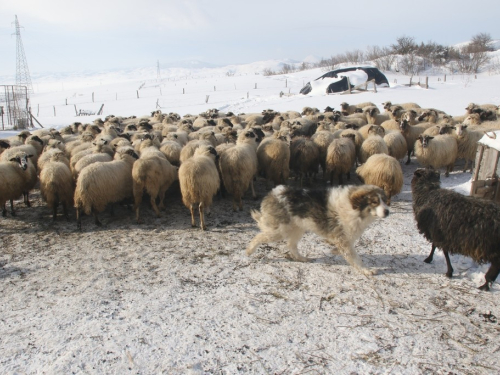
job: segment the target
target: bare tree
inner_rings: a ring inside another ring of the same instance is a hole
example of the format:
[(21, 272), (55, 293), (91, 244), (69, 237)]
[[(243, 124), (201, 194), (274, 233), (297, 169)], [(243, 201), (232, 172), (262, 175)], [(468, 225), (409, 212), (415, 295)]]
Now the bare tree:
[(415, 51), (418, 47), (413, 37), (403, 36), (396, 38), (396, 44), (392, 44), (391, 47), (394, 53), (402, 55), (406, 55), (415, 52)]
[(492, 51), (493, 49), (487, 45), (492, 41), (492, 36), (488, 33), (480, 33), (472, 37), (472, 40), (470, 44), (475, 46), (477, 50), (488, 51)]

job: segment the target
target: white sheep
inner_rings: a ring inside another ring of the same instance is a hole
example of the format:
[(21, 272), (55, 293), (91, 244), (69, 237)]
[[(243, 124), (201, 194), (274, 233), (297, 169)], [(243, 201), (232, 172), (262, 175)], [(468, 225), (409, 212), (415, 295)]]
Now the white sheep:
[(180, 156), (182, 148), (182, 147), (178, 142), (170, 140), (166, 139), (168, 140), (163, 140), (160, 146), (160, 150), (165, 156), (170, 163), (175, 166), (180, 166)]
[(434, 137), (426, 135), (420, 135), (414, 145), (415, 153), (418, 163), (427, 168), (431, 167), (435, 169), (438, 169), (442, 167), (446, 167), (445, 177), (448, 177), (450, 172), (453, 170), (454, 165), (458, 152), (457, 140), (452, 135), (439, 135)]
[(317, 144), (319, 148), (320, 152), (320, 164), (323, 174), (323, 179), (325, 182), (327, 178), (326, 169), (326, 159), (328, 147), (335, 138), (334, 134), (329, 131), (319, 131), (317, 130), (315, 134), (310, 139)]
[(387, 202), (390, 206), (391, 197), (399, 193), (403, 186), (403, 172), (400, 163), (394, 157), (384, 154), (374, 154), (368, 158), (366, 162), (362, 166), (358, 167), (356, 171), (365, 184), (376, 185), (383, 189), (387, 197)]
[(356, 150), (354, 140), (354, 134), (346, 134), (332, 141), (327, 150), (325, 174), (330, 176), (330, 182), (333, 186), (335, 176), (338, 176), (339, 181), (339, 185), (343, 185), (343, 175), (346, 174), (349, 181), (350, 177), (350, 172), (356, 160)]
[(74, 185), (71, 171), (66, 163), (67, 161), (65, 154), (60, 151), (58, 152), (54, 152), (49, 160), (45, 163), (41, 172), (40, 173), (40, 190), (43, 200), (47, 202), (47, 206), (52, 209), (53, 215), (53, 221), (55, 221), (57, 216), (57, 209), (60, 202), (63, 207), (63, 213), (67, 220), (69, 218), (67, 209), (73, 205)]
[(287, 142), (279, 138), (270, 137), (264, 139), (259, 145), (257, 149), (258, 168), (266, 180), (266, 186), (271, 180), (275, 186), (279, 184), (285, 184), (289, 177), (290, 149)]
[(192, 140), (187, 143), (181, 150), (180, 155), (180, 162), (181, 164), (193, 156), (197, 148), (204, 145), (213, 146), (209, 141), (205, 140)]
[(415, 143), (419, 136), (427, 129), (434, 125), (431, 123), (424, 123), (417, 125), (411, 126), (406, 116), (402, 116), (400, 123), (400, 129), (401, 133), (405, 138), (408, 147), (407, 152), (408, 158), (405, 164), (410, 164), (411, 156), (412, 151), (413, 153)]
[(369, 157), (375, 154), (383, 153), (388, 155), (389, 151), (387, 146), (383, 138), (375, 134), (376, 135), (371, 135), (366, 139), (364, 141), (361, 146), (358, 158), (361, 163), (365, 163)]
[(318, 145), (313, 141), (303, 137), (292, 139), (290, 146), (290, 168), (300, 180), (300, 186), (302, 189), (303, 183), (303, 178), (309, 174), (310, 179), (308, 183), (312, 184), (314, 176), (318, 173), (318, 169), (320, 162), (320, 150)]
[(6, 210), (5, 205), (8, 200), (10, 200), (11, 208), (11, 214), (15, 217), (15, 212), (13, 204), (13, 200), (18, 198), (24, 194), (26, 183), (31, 177), (31, 173), (29, 169), (29, 161), (30, 155), (28, 155), (23, 151), (19, 151), (12, 154), (9, 159), (0, 161), (0, 207), (2, 207), (2, 213), (5, 218), (6, 214)]
[(363, 108), (363, 113), (365, 114), (368, 124), (372, 124), (381, 125), (384, 121), (388, 121), (392, 118), (387, 114), (380, 114), (380, 113), (379, 109), (375, 106), (370, 106)]
[(82, 211), (88, 215), (93, 214), (95, 219), (95, 224), (99, 226), (102, 225), (98, 218), (98, 213), (102, 212), (108, 204), (118, 202), (133, 196), (132, 185), (132, 169), (134, 161), (139, 158), (133, 149), (124, 147), (117, 150), (113, 161), (109, 162), (100, 162), (92, 164), (82, 170), (77, 181), (75, 192), (74, 200), (77, 218), (77, 228), (81, 230), (81, 215)]
[(461, 158), (465, 159), (465, 163), (464, 167), (463, 172), (466, 172), (469, 161), (471, 166), (470, 171), (472, 172), (474, 165), (476, 156), (477, 148), (477, 142), (483, 137), (484, 133), (479, 131), (469, 130), (467, 125), (460, 124), (455, 126), (455, 133), (457, 141), (457, 145), (458, 149), (457, 154), (457, 158)]
[[(162, 152), (158, 150), (161, 156), (147, 149), (155, 146), (151, 146), (143, 150), (139, 159), (134, 164), (132, 170), (134, 204), (134, 208), (137, 222), (140, 223), (140, 207), (144, 190), (150, 197), (151, 205), (157, 217), (160, 217), (160, 209), (164, 209), (164, 199), (166, 191), (177, 178), (177, 168), (171, 165)], [(156, 200), (159, 196), (159, 206), (156, 205)]]
[(202, 230), (206, 230), (204, 215), (204, 211), (209, 209), (212, 203), (213, 197), (217, 192), (220, 186), (220, 180), (215, 161), (218, 154), (213, 147), (209, 145), (203, 145), (196, 150), (193, 156), (181, 164), (178, 174), (183, 203), (190, 210), (191, 216), (191, 223), (193, 227), (197, 226), (194, 214), (195, 205), (198, 204), (200, 219), (200, 226)]
[(388, 131), (383, 138), (388, 148), (389, 154), (391, 156), (398, 160), (402, 159), (406, 156), (408, 147), (407, 146), (406, 140), (402, 134), (398, 131)]
[(236, 211), (238, 206), (242, 211), (242, 197), (250, 185), (252, 192), (252, 196), (255, 200), (256, 196), (253, 184), (253, 179), (257, 172), (258, 168), (258, 164), (256, 151), (257, 147), (261, 140), (252, 130), (245, 130), (239, 136), (235, 146), (229, 148), (222, 153), (219, 160), (219, 165), (225, 189), (233, 196), (233, 210)]

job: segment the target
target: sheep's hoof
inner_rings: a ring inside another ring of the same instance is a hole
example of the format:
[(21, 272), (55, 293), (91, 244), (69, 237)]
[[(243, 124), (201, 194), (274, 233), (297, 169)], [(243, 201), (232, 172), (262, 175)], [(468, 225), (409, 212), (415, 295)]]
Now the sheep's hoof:
[(445, 277), (452, 278), (453, 273), (452, 272), (448, 272), (445, 274), (447, 276)]
[(410, 164), (410, 160), (409, 160), (404, 164), (409, 165)]
[(16, 216), (16, 212), (14, 211), (12, 211), (10, 212), (12, 216)]
[(360, 270), (364, 275), (369, 276), (373, 276), (378, 274), (378, 271), (376, 269), (362, 268)]
[(428, 258), (424, 259), (424, 262), (430, 264), (432, 262), (433, 258), (431, 257), (426, 257)]
[(254, 197), (253, 195), (253, 200), (258, 200), (258, 196), (256, 194)]
[(479, 290), (488, 291), (490, 290), (489, 284), (488, 280), (487, 282), (478, 288)]
[(7, 217), (7, 211), (2, 211), (2, 215), (3, 217)]
[(99, 221), (97, 221), (96, 220), (95, 225), (101, 227), (102, 225), (103, 224)]
[(207, 229), (207, 227), (205, 226), (201, 226), (201, 229), (204, 231), (208, 230)]

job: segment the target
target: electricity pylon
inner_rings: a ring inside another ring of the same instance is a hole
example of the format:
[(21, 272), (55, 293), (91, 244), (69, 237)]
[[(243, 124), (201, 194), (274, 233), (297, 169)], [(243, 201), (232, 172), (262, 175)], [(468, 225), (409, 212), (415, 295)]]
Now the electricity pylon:
[(15, 16), (16, 38), (16, 85), (21, 86), (26, 86), (28, 92), (33, 92), (33, 89), (30, 75), (28, 65), (26, 59), (20, 32), (20, 27), (17, 16)]

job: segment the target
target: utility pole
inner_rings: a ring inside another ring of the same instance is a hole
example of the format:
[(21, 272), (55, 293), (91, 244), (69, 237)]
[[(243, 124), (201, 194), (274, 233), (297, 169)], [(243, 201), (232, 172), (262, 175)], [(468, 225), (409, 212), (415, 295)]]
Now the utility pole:
[(157, 81), (161, 81), (160, 67), (159, 60), (157, 60)]
[(26, 58), (21, 37), (20, 30), (21, 26), (19, 24), (18, 19), (16, 14), (15, 18), (16, 36), (16, 85), (21, 86), (26, 86), (28, 92), (31, 93), (33, 92), (33, 88)]

